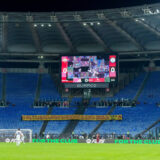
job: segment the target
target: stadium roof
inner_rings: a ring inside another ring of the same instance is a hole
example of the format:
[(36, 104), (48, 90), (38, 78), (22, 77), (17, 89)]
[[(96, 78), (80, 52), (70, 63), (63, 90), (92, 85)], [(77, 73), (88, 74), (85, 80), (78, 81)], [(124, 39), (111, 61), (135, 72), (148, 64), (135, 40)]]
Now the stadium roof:
[(159, 56), (160, 52), (160, 3), (156, 4), (132, 7), (115, 9), (88, 11), (66, 12), (27, 13), (12, 13), (0, 12), (0, 62), (38, 62), (39, 60), (47, 62), (57, 62), (57, 58), (59, 55), (70, 54), (84, 54), (107, 53), (118, 53), (123, 61), (128, 61), (129, 59), (133, 61), (142, 60), (147, 61), (151, 59), (160, 60)]

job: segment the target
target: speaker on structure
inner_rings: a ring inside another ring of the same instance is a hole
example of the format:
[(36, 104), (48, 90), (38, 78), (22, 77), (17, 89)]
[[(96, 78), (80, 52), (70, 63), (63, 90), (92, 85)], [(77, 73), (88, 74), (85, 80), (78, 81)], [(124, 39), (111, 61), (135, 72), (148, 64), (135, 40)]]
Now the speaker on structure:
[(111, 90), (108, 88), (106, 88), (106, 92), (109, 92)]
[(65, 92), (69, 92), (69, 89), (67, 88), (65, 88)]

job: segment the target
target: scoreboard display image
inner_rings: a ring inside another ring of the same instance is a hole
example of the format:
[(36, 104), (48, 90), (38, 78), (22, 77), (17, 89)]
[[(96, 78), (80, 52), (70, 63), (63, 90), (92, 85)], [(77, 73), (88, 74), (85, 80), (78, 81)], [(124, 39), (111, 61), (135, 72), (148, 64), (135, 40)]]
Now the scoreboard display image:
[(115, 80), (117, 76), (117, 55), (106, 55), (104, 56), (62, 56), (61, 59), (61, 82), (64, 83), (108, 83)]

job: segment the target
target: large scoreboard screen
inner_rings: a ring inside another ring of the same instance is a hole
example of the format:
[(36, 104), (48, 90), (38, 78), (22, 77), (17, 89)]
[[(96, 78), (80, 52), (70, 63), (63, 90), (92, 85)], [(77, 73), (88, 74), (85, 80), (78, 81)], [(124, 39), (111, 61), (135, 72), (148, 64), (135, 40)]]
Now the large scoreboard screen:
[(62, 56), (61, 59), (61, 82), (64, 83), (72, 83), (76, 84), (81, 83), (79, 84), (86, 83), (106, 83), (115, 82), (117, 77), (117, 55), (105, 55), (101, 56)]

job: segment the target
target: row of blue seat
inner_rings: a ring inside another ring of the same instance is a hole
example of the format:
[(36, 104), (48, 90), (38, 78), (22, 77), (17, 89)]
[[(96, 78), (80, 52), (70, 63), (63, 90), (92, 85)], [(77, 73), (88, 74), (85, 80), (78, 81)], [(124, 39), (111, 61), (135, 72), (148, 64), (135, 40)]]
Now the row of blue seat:
[[(41, 121), (21, 121), (21, 115), (30, 115), (47, 114), (47, 108), (40, 108), (36, 109), (31, 107), (35, 96), (36, 86), (37, 86), (38, 74), (33, 74), (12, 73), (7, 74), (6, 89), (7, 96), (7, 100), (16, 105), (5, 108), (0, 108), (0, 128), (2, 129), (28, 128), (33, 130), (33, 133), (39, 133), (41, 127), (43, 122)], [(160, 114), (160, 109), (154, 104), (158, 99), (160, 91), (159, 83), (160, 77), (160, 72), (152, 72), (150, 77), (145, 86), (144, 89), (139, 98), (139, 101), (145, 101), (149, 104), (144, 104), (140, 103), (137, 107), (131, 108), (125, 108), (117, 107), (113, 113), (114, 114), (123, 114), (123, 121), (107, 121), (99, 128), (98, 133), (110, 133), (114, 132), (118, 134), (126, 133), (128, 131), (134, 135), (143, 130), (149, 125), (153, 123), (156, 119), (157, 120)], [(54, 99), (58, 99), (62, 98), (57, 91), (56, 87), (51, 78), (47, 73), (42, 76), (42, 82), (40, 95), (40, 99), (46, 99), (49, 97)], [(112, 98), (133, 98), (137, 92), (144, 78), (146, 73), (140, 75), (126, 87), (116, 95)], [(76, 127), (74, 131), (77, 135), (83, 132), (85, 132), (89, 134), (95, 127), (99, 122), (97, 121), (80, 121)], [(75, 103), (77, 101), (81, 102), (82, 98), (74, 97), (71, 102), (71, 108), (64, 108), (54, 107), (52, 114), (55, 115), (59, 115), (74, 114), (76, 110)], [(60, 134), (69, 122), (70, 121), (50, 121), (46, 129), (46, 132)], [(85, 115), (105, 115), (109, 111), (110, 107), (104, 108), (94, 108), (90, 107), (85, 110)], [(92, 98), (91, 102), (100, 100), (98, 98)], [(152, 98), (147, 97), (152, 94)], [(0, 77), (0, 83), (2, 78)]]

